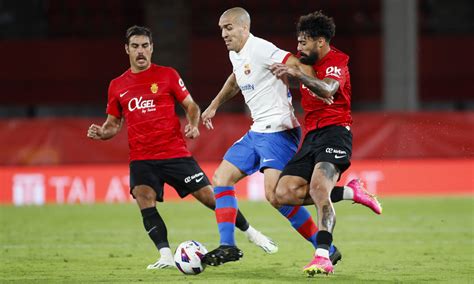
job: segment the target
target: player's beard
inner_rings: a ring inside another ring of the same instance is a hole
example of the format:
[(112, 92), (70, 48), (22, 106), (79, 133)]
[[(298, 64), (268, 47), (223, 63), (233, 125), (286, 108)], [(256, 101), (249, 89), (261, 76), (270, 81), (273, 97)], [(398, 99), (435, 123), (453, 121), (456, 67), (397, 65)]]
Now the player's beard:
[(315, 64), (319, 58), (318, 54), (315, 52), (310, 52), (309, 55), (304, 54), (306, 53), (301, 52), (300, 54), (301, 56), (299, 59), (299, 61), (303, 64), (307, 65), (311, 65), (311, 66)]

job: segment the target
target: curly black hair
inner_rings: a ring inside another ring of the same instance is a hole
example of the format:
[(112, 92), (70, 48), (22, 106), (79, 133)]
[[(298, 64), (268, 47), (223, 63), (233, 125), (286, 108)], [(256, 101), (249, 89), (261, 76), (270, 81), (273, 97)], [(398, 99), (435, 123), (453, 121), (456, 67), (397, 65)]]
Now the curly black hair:
[(297, 36), (302, 34), (309, 37), (313, 38), (320, 37), (324, 37), (329, 42), (335, 35), (335, 29), (336, 27), (333, 18), (325, 15), (320, 10), (315, 12), (301, 16), (298, 21), (297, 26)]

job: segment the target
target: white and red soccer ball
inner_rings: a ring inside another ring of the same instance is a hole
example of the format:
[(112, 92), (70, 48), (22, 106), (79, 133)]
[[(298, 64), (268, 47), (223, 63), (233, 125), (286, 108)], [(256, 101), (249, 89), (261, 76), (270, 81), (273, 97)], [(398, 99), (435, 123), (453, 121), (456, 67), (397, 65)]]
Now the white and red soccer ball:
[(174, 260), (177, 268), (183, 273), (189, 275), (195, 275), (200, 273), (204, 271), (206, 265), (201, 262), (202, 259), (207, 252), (207, 249), (200, 243), (196, 241), (190, 240), (181, 243), (177, 248), (174, 256)]

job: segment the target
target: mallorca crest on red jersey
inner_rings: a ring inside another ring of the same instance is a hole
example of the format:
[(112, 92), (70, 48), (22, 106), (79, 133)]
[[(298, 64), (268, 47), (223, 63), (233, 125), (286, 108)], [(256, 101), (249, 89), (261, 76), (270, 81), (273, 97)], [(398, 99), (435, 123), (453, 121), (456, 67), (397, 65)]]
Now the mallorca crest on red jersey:
[(159, 88), (158, 87), (157, 83), (153, 83), (153, 85), (152, 83), (150, 89), (153, 94), (156, 94), (157, 93)]

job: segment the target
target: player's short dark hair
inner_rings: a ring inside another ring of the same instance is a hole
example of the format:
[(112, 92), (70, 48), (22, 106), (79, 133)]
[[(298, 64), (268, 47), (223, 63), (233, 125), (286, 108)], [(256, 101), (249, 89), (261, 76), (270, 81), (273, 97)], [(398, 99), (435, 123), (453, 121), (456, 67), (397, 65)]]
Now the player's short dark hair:
[(320, 11), (315, 12), (301, 16), (298, 21), (297, 26), (297, 35), (303, 34), (307, 36), (312, 38), (323, 37), (329, 42), (335, 35), (335, 29), (336, 27), (333, 18), (325, 15)]
[(152, 33), (150, 29), (146, 27), (134, 25), (127, 29), (125, 37), (125, 43), (128, 44), (131, 37), (134, 36), (138, 35), (147, 36), (149, 39), (151, 44), (152, 42)]

